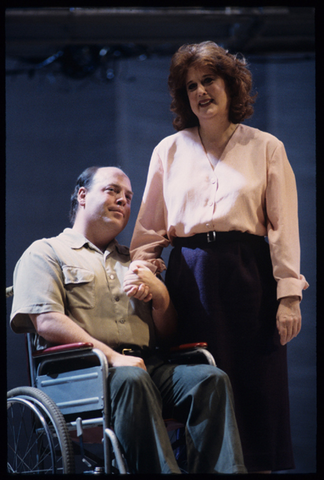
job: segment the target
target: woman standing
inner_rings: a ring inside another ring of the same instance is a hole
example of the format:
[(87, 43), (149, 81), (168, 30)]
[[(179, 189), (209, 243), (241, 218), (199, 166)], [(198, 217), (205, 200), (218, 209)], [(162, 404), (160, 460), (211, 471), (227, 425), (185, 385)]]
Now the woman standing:
[(171, 109), (176, 115), (173, 123), (177, 132), (161, 141), (152, 154), (146, 185), (131, 244), (131, 259), (144, 261), (159, 273), (166, 268), (160, 257), (163, 247), (173, 244), (166, 275), (166, 283), (179, 316), (179, 342), (206, 341), (218, 367), (228, 373), (232, 383), (236, 405), (236, 414), (242, 442), (245, 464), (249, 472), (282, 470), (294, 468), (290, 429), (286, 344), (299, 333), (301, 327), (300, 300), (308, 284), (299, 271), (300, 257), (296, 183), (283, 144), (274, 136), (240, 123), (252, 115), (254, 99), (251, 95), (252, 77), (244, 59), (231, 54), (212, 42), (181, 46), (172, 59), (169, 78), (169, 86), (172, 99)]

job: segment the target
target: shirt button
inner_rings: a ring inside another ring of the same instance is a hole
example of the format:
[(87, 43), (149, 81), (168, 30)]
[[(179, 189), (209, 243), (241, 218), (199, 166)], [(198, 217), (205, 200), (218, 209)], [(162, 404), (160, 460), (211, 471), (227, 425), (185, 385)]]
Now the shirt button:
[(120, 319), (119, 323), (120, 322), (122, 324), (126, 323), (125, 322), (125, 319)]
[(119, 302), (120, 298), (119, 296), (116, 296), (115, 299), (116, 302)]
[(114, 274), (110, 274), (109, 278), (112, 280), (115, 278)]

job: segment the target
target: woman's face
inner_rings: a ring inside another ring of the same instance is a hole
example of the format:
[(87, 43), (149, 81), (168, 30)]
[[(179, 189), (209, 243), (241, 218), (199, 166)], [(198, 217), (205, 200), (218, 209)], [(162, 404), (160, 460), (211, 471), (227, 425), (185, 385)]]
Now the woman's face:
[(229, 99), (226, 90), (226, 86), (225, 82), (221, 77), (216, 75), (209, 67), (189, 67), (186, 78), (186, 89), (191, 109), (198, 118), (200, 123), (207, 120), (213, 119), (217, 117), (228, 121), (229, 105)]

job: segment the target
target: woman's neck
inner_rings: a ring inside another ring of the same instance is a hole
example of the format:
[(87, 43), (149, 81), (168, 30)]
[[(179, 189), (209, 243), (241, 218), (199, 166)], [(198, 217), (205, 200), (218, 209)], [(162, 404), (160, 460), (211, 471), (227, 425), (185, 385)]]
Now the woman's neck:
[(198, 129), (201, 141), (206, 152), (208, 154), (216, 159), (220, 158), (228, 142), (236, 129), (237, 125), (230, 122), (227, 122), (226, 124), (215, 126), (217, 125), (211, 123), (199, 126)]

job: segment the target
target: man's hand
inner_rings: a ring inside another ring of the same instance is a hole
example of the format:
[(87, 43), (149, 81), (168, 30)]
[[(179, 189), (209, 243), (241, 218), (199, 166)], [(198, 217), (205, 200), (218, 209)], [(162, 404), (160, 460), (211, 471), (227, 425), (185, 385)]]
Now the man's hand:
[(127, 273), (124, 278), (123, 286), (124, 290), (128, 296), (132, 296), (140, 300), (147, 302), (161, 293), (161, 281), (153, 274), (151, 270), (147, 267), (140, 261), (135, 261), (131, 263), (131, 264)]
[(298, 296), (292, 296), (288, 297), (281, 298), (276, 317), (277, 323), (277, 327), (280, 337), (280, 343), (284, 345), (291, 341), (295, 337), (298, 335), (301, 329), (301, 319), (300, 304), (300, 300)]
[(147, 370), (144, 362), (142, 358), (129, 355), (124, 355), (117, 352), (115, 352), (111, 355), (110, 356), (109, 361), (109, 365), (113, 367), (129, 366), (133, 367), (137, 367), (141, 368), (146, 371)]

